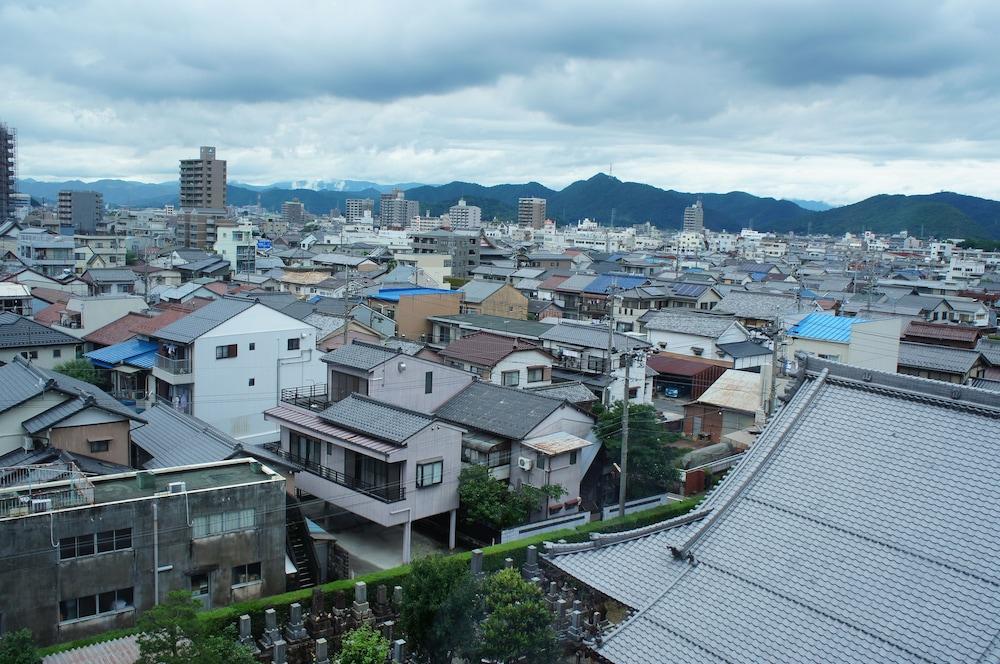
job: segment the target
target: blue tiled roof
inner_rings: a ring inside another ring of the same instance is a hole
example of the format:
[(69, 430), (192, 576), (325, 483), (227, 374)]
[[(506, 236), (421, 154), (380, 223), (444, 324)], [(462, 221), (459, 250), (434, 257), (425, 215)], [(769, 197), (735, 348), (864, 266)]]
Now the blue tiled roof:
[(112, 368), (121, 363), (125, 363), (142, 368), (151, 368), (157, 348), (157, 343), (132, 338), (126, 341), (86, 353), (85, 355), (96, 365), (107, 368)]
[(453, 293), (457, 292), (447, 289), (421, 288), (400, 288), (398, 289), (383, 289), (371, 296), (372, 298), (387, 301), (399, 301), (400, 296), (424, 295), (442, 293)]
[(854, 324), (868, 322), (866, 319), (836, 316), (817, 313), (813, 313), (808, 315), (789, 330), (789, 335), (798, 337), (839, 342), (849, 342), (851, 338), (851, 329)]
[(626, 276), (618, 274), (603, 274), (596, 277), (582, 290), (587, 293), (607, 293), (611, 287), (622, 289), (630, 289), (641, 285), (647, 282), (646, 277)]

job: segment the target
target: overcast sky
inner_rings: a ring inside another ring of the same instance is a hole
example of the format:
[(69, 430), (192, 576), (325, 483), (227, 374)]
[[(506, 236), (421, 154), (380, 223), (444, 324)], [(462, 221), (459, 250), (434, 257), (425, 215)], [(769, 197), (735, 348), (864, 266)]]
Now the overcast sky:
[(0, 119), (19, 129), (20, 176), (50, 179), (114, 177), (150, 181), (175, 180), (178, 159), (197, 155), (198, 145), (216, 145), (232, 179), (256, 183), (343, 178), (440, 183), (456, 180), (492, 183), (536, 181), (557, 188), (612, 167), (616, 177), (687, 191), (714, 192), (742, 190), (757, 194), (847, 203), (880, 192), (919, 193), (949, 190), (1000, 199), (1000, 3), (905, 0), (630, 2), (378, 2), (142, 2), (2, 0), (0, 4)]

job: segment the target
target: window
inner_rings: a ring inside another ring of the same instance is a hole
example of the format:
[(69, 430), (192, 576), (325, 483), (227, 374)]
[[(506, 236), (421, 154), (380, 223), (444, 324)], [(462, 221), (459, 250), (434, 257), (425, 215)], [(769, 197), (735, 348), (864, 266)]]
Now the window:
[(216, 346), (216, 359), (225, 359), (237, 357), (238, 353), (238, 346), (235, 344)]
[(60, 601), (60, 622), (74, 620), (119, 611), (133, 606), (133, 588), (125, 588), (87, 596)]
[(251, 583), (261, 580), (261, 565), (259, 562), (242, 565), (232, 567), (232, 581), (231, 585), (234, 586)]
[(61, 349), (54, 349), (52, 355), (53, 353), (53, 358), (60, 358), (61, 356)]
[(82, 535), (74, 537), (61, 538), (59, 543), (60, 555), (60, 560), (65, 560), (80, 557), (119, 550), (132, 548), (132, 533), (131, 528), (120, 529), (104, 531)]
[(207, 515), (195, 516), (192, 522), (192, 537), (196, 539), (234, 531), (250, 529), (255, 526), (255, 511), (250, 508)]
[(574, 450), (569, 452), (569, 464), (574, 466), (577, 462), (577, 451)]
[(544, 367), (529, 367), (527, 371), (527, 381), (528, 383), (543, 381), (544, 379)]
[(38, 359), (38, 352), (33, 350), (31, 351), (27, 351), (21, 352), (22, 357), (26, 359)]
[(300, 338), (295, 337), (287, 339), (287, 350), (291, 351), (300, 349)]
[(249, 345), (249, 349), (250, 351), (254, 351), (255, 349), (255, 342), (250, 342)]
[(251, 377), (248, 381), (248, 386), (253, 387), (255, 384), (255, 378)]
[(596, 356), (588, 356), (587, 365), (588, 370), (592, 371), (603, 372), (605, 366), (605, 362), (603, 358)]
[(433, 391), (433, 371), (425, 372), (424, 388), (425, 394), (431, 394)]
[(514, 387), (519, 385), (520, 372), (516, 370), (512, 371), (508, 371), (502, 372), (501, 381), (503, 386)]
[(100, 440), (94, 440), (88, 441), (89, 445), (89, 449), (91, 453), (105, 453), (109, 451), (111, 442), (110, 439), (104, 439)]
[(545, 470), (547, 466), (547, 457), (541, 453), (536, 454), (536, 467), (540, 470)]
[(442, 483), (443, 475), (443, 460), (436, 461), (419, 464), (416, 467), (416, 484), (417, 488), (430, 486)]

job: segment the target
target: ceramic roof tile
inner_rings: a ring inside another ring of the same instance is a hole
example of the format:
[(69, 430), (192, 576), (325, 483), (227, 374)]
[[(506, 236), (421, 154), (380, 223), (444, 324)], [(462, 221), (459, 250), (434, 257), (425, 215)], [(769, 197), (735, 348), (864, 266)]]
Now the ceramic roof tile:
[(338, 364), (365, 371), (369, 370), (386, 362), (400, 354), (398, 350), (355, 341), (348, 345), (342, 346), (322, 356), (322, 360), (327, 363)]
[(927, 344), (921, 344), (909, 342), (901, 342), (899, 346), (899, 358), (898, 362), (900, 366), (964, 374), (974, 366), (981, 356), (979, 350), (953, 348)]
[(453, 423), (517, 440), (522, 439), (565, 402), (559, 399), (528, 391), (504, 387), (484, 382), (476, 381), (453, 397), (439, 408), (435, 415)]
[(32, 320), (11, 312), (2, 312), (0, 316), (0, 348), (7, 349), (24, 348), (44, 346), (78, 344), (79, 340), (69, 335)]
[(333, 404), (318, 414), (319, 418), (332, 424), (388, 441), (401, 444), (433, 422), (433, 417), (356, 394), (351, 395)]

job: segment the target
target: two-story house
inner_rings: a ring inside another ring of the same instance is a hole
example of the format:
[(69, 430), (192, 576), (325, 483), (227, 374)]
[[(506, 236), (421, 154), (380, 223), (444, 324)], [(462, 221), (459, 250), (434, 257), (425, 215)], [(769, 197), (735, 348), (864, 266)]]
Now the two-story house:
[(528, 319), (528, 298), (512, 285), (504, 282), (473, 280), (463, 285), (459, 290), (462, 294), (462, 313), (473, 313), (502, 316), (521, 320)]
[(248, 298), (223, 297), (148, 335), (159, 346), (152, 369), (157, 399), (204, 420), (226, 433), (242, 441), (253, 444), (272, 442), (278, 439), (278, 427), (265, 419), (264, 411), (278, 404), (281, 390), (308, 384), (318, 385), (324, 383), (324, 371), (316, 345), (316, 327)]
[(526, 388), (545, 386), (551, 384), (551, 373), (554, 357), (538, 344), (516, 338), (485, 332), (477, 332), (452, 342), (438, 353), (445, 363), (476, 374), (483, 380), (504, 386)]
[(732, 316), (718, 315), (682, 309), (666, 309), (644, 313), (639, 321), (649, 341), (660, 350), (684, 355), (699, 356), (710, 358), (725, 358), (725, 351), (718, 346), (748, 341), (751, 337), (747, 329)]
[(81, 348), (80, 341), (76, 338), (15, 313), (5, 312), (0, 314), (0, 363), (9, 363), (17, 356), (30, 360), (33, 365), (52, 370), (56, 365), (76, 358)]

